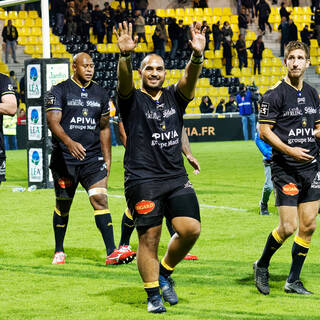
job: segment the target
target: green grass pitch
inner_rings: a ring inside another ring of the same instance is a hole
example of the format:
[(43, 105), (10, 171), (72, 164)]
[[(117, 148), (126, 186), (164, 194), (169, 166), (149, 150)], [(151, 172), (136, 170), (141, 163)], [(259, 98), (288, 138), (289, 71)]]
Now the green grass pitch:
[[(252, 264), (260, 255), (268, 235), (279, 222), (272, 195), (270, 203), (271, 216), (260, 216), (257, 211), (264, 179), (262, 156), (253, 142), (236, 142), (193, 143), (191, 148), (201, 164), (201, 173), (195, 177), (187, 163), (190, 179), (196, 190), (201, 207), (202, 223), (202, 233), (191, 253), (199, 256), (199, 261), (184, 261), (177, 267), (173, 276), (180, 301), (176, 306), (167, 306), (167, 313), (162, 315), (148, 314), (146, 310), (146, 296), (137, 270), (136, 261), (128, 265), (104, 266), (105, 251), (103, 243), (94, 222), (93, 212), (85, 192), (77, 192), (71, 209), (69, 224), (65, 242), (67, 265), (51, 266), (54, 247), (52, 224), (52, 215), (55, 203), (53, 190), (38, 190), (31, 192), (12, 193), (13, 186), (27, 186), (26, 150), (8, 151), (7, 156), (7, 180), (0, 188), (0, 319), (29, 320), (84, 319), (89, 320), (112, 319), (184, 319), (268, 319), (306, 320), (319, 319), (320, 279), (320, 242), (317, 230), (301, 275), (305, 286), (316, 294), (308, 297), (285, 294), (283, 288), (290, 267), (292, 238), (288, 240), (274, 257), (270, 269), (271, 295), (261, 296), (254, 287)], [(109, 205), (113, 219), (116, 243), (119, 241), (121, 216), (126, 206), (123, 191), (122, 147), (115, 147), (113, 151), (113, 159), (109, 184)], [(169, 236), (164, 227), (158, 256), (163, 257)], [(131, 244), (137, 249), (137, 236), (134, 232)]]

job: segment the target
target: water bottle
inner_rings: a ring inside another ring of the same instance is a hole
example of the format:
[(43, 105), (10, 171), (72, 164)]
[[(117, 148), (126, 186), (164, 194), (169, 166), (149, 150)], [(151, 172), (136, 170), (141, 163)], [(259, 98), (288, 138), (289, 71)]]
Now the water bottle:
[(33, 185), (29, 186), (27, 190), (30, 192), (34, 191), (38, 188), (37, 187), (36, 185)]
[(25, 188), (20, 186), (18, 187), (14, 188), (13, 187), (12, 192), (24, 192), (25, 190)]

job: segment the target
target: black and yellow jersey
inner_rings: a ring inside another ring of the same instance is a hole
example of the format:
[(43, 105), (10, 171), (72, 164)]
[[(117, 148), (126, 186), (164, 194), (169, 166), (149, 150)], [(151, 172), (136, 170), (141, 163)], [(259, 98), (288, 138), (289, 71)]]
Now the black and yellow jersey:
[[(9, 78), (7, 75), (0, 73), (0, 95), (1, 103), (2, 101), (1, 97), (7, 94), (11, 94), (15, 95), (15, 93), (13, 89), (13, 87)], [(1, 159), (5, 158), (5, 149), (4, 145), (3, 128), (3, 116), (4, 115), (0, 114), (0, 159)]]
[[(314, 135), (314, 129), (316, 124), (320, 123), (320, 103), (317, 91), (304, 81), (301, 92), (283, 80), (282, 80), (264, 94), (261, 105), (259, 115), (259, 123), (274, 125), (272, 131), (286, 144), (292, 147), (299, 147), (311, 150), (309, 154), (317, 158), (319, 148)], [(312, 163), (301, 163), (273, 148), (273, 153), (272, 160), (279, 165), (283, 166), (287, 165), (299, 168), (309, 167)]]
[[(45, 103), (46, 112), (55, 111), (62, 111), (62, 117), (60, 124), (68, 136), (73, 140), (82, 144), (86, 151), (86, 158), (80, 162), (82, 163), (94, 161), (99, 157), (102, 157), (100, 138), (100, 119), (103, 117), (109, 117), (108, 92), (97, 84), (92, 81), (86, 87), (82, 87), (70, 78), (52, 87), (50, 91), (46, 94)], [(81, 161), (72, 156), (65, 145), (53, 135), (53, 146), (54, 150), (61, 151), (66, 162), (76, 163)]]
[(189, 102), (177, 89), (175, 85), (161, 89), (157, 97), (153, 98), (147, 93), (139, 89), (135, 89), (129, 97), (124, 98), (118, 95), (118, 104), (120, 113), (127, 136), (127, 142), (124, 160), (125, 176), (125, 183), (126, 187), (152, 180), (170, 178), (186, 175), (181, 150), (181, 138), (183, 123), (183, 115)]

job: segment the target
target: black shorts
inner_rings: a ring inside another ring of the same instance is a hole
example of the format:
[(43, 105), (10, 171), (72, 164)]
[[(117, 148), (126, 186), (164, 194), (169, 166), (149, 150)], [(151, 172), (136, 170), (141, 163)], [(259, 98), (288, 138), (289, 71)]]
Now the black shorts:
[(62, 157), (56, 157), (52, 154), (51, 160), (50, 167), (54, 181), (55, 194), (57, 198), (68, 199), (72, 199), (79, 183), (87, 190), (94, 184), (101, 180), (107, 176), (107, 171), (106, 166), (104, 160), (94, 161), (78, 165), (70, 165), (65, 163)]
[(190, 217), (200, 221), (200, 213), (198, 201), (192, 185), (186, 176), (178, 178), (146, 182), (126, 189), (125, 194), (128, 207), (131, 211), (134, 222), (136, 227), (153, 227), (161, 224), (164, 216), (168, 218), (170, 221), (175, 217)]
[(5, 177), (6, 165), (5, 158), (1, 158), (0, 161), (0, 182), (2, 181), (6, 181)]
[(282, 168), (273, 165), (272, 170), (272, 179), (274, 187), (275, 193), (276, 202), (276, 206), (296, 206), (300, 203), (315, 201), (320, 200), (320, 173), (318, 170), (317, 166), (310, 168), (293, 172), (286, 171)]

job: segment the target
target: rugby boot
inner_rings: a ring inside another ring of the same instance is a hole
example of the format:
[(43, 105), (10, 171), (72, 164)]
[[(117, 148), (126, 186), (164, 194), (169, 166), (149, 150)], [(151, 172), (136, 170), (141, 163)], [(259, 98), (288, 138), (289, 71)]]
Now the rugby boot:
[(164, 301), (169, 302), (170, 305), (174, 305), (178, 303), (178, 298), (176, 293), (174, 289), (174, 285), (175, 285), (173, 280), (170, 276), (168, 277), (167, 278), (161, 275), (159, 277), (159, 281), (160, 289), (162, 290), (162, 294)]
[(184, 257), (184, 260), (198, 260), (198, 257), (194, 255), (188, 254)]
[(287, 280), (284, 287), (285, 292), (288, 293), (294, 293), (306, 295), (310, 295), (314, 293), (306, 289), (300, 279), (297, 280), (292, 283), (289, 283)]
[(66, 254), (63, 252), (56, 252), (53, 259), (52, 263), (53, 265), (60, 264), (65, 264), (65, 260)]
[(120, 246), (118, 250), (120, 250), (118, 251), (126, 254), (127, 253), (131, 254), (129, 255), (125, 258), (125, 263), (127, 264), (133, 261), (136, 257), (136, 251), (132, 250), (131, 246), (129, 245), (122, 245), (124, 246)]
[(265, 295), (267, 295), (270, 293), (269, 282), (269, 275), (268, 268), (258, 267), (257, 264), (257, 260), (253, 265), (254, 275), (255, 285), (259, 292)]
[(113, 265), (126, 264), (132, 261), (136, 255), (136, 253), (132, 251), (127, 252), (129, 251), (124, 252), (119, 249), (114, 249), (114, 250), (111, 254), (106, 257), (106, 262), (105, 260), (106, 265)]
[(166, 308), (164, 307), (162, 299), (160, 295), (156, 295), (147, 299), (147, 311), (151, 313), (162, 313), (166, 312)]
[(268, 210), (268, 205), (261, 202), (260, 203), (260, 215), (270, 215), (269, 211)]

